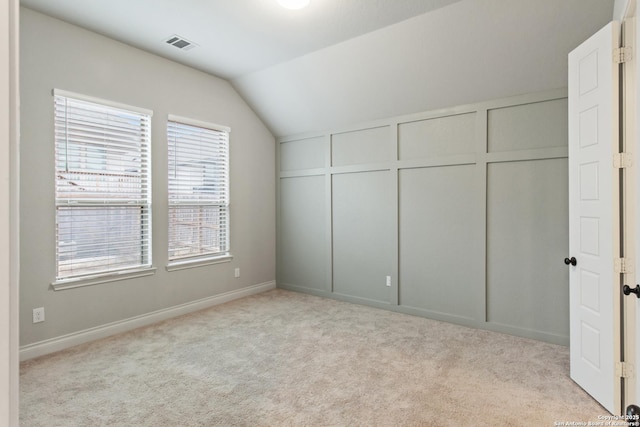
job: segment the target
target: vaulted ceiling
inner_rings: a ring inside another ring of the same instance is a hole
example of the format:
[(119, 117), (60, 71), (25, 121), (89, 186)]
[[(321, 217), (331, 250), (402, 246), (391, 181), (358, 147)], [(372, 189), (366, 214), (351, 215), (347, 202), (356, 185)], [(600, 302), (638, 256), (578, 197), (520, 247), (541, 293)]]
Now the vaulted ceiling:
[[(293, 11), (280, 8), (274, 0), (21, 0), (22, 5), (229, 80), (277, 136), (334, 128), (364, 121), (566, 86), (567, 53), (611, 19), (614, 0), (315, 0), (305, 10)], [(195, 44), (194, 48), (183, 51), (164, 42), (175, 34)]]

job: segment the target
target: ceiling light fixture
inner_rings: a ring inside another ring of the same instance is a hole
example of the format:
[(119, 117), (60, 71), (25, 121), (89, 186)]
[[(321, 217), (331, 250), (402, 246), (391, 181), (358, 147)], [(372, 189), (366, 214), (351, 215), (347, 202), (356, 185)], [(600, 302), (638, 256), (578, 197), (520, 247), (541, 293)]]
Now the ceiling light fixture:
[(301, 9), (309, 5), (310, 0), (277, 0), (280, 5), (286, 9), (295, 10)]

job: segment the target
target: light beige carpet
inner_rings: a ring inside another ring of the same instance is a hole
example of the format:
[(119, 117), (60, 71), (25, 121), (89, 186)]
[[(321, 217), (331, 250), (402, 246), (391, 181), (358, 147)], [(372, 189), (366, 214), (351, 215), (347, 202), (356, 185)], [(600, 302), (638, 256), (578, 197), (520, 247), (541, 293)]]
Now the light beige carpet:
[(568, 347), (559, 346), (281, 290), (274, 290), (23, 363), (21, 367), (21, 426), (449, 426), (553, 426), (555, 422), (596, 420), (607, 412), (569, 379)]

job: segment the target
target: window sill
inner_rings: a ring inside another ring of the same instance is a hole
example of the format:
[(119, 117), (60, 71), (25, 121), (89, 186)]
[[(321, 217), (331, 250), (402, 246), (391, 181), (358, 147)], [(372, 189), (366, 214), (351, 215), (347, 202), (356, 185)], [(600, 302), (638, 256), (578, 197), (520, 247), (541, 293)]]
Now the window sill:
[(168, 272), (198, 267), (223, 263), (229, 262), (233, 259), (233, 255), (227, 253), (226, 255), (214, 257), (175, 261), (170, 263), (165, 267)]
[(87, 286), (91, 286), (99, 284), (130, 279), (135, 278), (153, 275), (157, 269), (154, 267), (150, 267), (146, 268), (143, 268), (131, 270), (126, 270), (119, 272), (115, 272), (79, 278), (62, 280), (51, 283), (53, 290), (56, 291), (69, 289)]

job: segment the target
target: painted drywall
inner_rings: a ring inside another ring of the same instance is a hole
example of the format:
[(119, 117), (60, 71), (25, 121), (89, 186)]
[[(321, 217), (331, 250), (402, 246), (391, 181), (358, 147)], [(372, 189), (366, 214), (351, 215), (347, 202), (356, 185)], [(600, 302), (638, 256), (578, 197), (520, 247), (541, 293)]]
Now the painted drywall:
[[(24, 346), (228, 292), (275, 280), (275, 156), (274, 137), (228, 82), (22, 7), (21, 27), (22, 133), (20, 229), (21, 245), (20, 343)], [(56, 88), (153, 110), (152, 132), (153, 264), (158, 270), (151, 276), (53, 292), (50, 285), (55, 280), (54, 239), (54, 219), (53, 99), (51, 91)], [(167, 263), (167, 177), (166, 118), (171, 114), (230, 126), (231, 234), (231, 250), (234, 257), (232, 262), (170, 272), (164, 270)], [(46, 322), (32, 324), (32, 308), (44, 307)], [(241, 270), (241, 278), (233, 278), (236, 266)]]
[(622, 21), (624, 18), (627, 11), (627, 9), (630, 3), (630, 0), (615, 0), (614, 4), (613, 13), (613, 20), (615, 20)]
[(280, 287), (561, 344), (569, 343), (569, 275), (563, 260), (568, 250), (567, 93), (562, 89), (385, 119), (365, 124), (356, 124), (334, 131), (280, 139), (277, 282)]
[(232, 83), (269, 126), (276, 136), (338, 128), (356, 123), (538, 91), (567, 86), (567, 54), (612, 19), (613, 0), (465, 0), (266, 69), (234, 79)]

